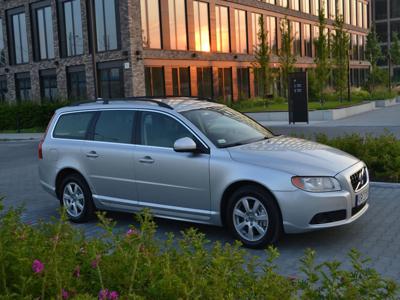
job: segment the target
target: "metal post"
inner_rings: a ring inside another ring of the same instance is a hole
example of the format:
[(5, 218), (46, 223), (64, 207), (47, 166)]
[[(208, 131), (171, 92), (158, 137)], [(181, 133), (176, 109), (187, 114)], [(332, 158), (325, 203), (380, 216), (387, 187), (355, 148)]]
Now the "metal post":
[(389, 92), (391, 92), (392, 88), (391, 76), (392, 60), (391, 55), (392, 54), (388, 53), (388, 80), (389, 88)]
[(351, 49), (349, 49), (348, 52), (348, 101), (351, 102), (351, 80), (350, 63), (350, 59)]
[(89, 12), (90, 28), (91, 32), (90, 32), (92, 48), (92, 61), (93, 75), (94, 83), (95, 95), (95, 99), (98, 99), (99, 95), (98, 82), (97, 65), (96, 60), (96, 30), (95, 26), (94, 15), (93, 0), (88, 0), (89, 6)]

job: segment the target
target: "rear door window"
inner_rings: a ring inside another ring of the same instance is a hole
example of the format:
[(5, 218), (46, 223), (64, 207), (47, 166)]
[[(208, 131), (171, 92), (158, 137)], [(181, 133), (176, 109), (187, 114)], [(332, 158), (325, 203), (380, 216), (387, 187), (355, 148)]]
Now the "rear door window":
[(59, 119), (53, 133), (53, 137), (55, 138), (72, 139), (76, 139), (81, 140), (85, 139), (91, 121), (94, 115), (94, 112), (82, 112), (78, 113), (70, 113), (62, 115)]
[(134, 111), (128, 110), (111, 110), (109, 111), (102, 111), (99, 116), (96, 123), (94, 130), (93, 136), (93, 140), (98, 141), (118, 143), (132, 143), (133, 139), (133, 135), (132, 134), (133, 130), (134, 118)]

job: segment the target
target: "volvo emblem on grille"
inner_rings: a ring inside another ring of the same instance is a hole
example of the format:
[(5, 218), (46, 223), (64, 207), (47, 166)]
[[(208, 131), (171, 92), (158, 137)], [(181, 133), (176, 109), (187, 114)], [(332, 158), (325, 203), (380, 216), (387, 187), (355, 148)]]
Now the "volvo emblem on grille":
[(363, 168), (360, 172), (358, 178), (358, 183), (356, 189), (357, 190), (364, 185), (366, 181), (365, 174), (365, 168)]

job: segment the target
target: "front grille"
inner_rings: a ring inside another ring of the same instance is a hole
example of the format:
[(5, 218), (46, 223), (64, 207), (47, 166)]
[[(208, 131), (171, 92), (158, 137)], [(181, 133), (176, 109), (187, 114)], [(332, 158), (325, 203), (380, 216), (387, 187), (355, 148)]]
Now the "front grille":
[(336, 210), (338, 211), (334, 211), (319, 213), (317, 214), (311, 219), (310, 224), (321, 224), (339, 221), (344, 220), (346, 217), (346, 210)]
[(350, 177), (351, 184), (353, 188), (354, 191), (357, 191), (361, 189), (366, 184), (368, 180), (367, 169), (364, 167), (352, 175)]
[(363, 204), (352, 208), (352, 216), (353, 216), (355, 215), (365, 207), (366, 203), (363, 203)]

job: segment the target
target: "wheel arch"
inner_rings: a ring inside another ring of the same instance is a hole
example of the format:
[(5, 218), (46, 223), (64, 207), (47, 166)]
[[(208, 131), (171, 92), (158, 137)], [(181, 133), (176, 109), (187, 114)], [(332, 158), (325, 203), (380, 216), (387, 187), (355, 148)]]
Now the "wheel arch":
[(55, 186), (56, 195), (58, 199), (61, 199), (61, 185), (64, 178), (70, 175), (74, 175), (73, 174), (80, 176), (83, 179), (90, 189), (90, 184), (89, 186), (88, 182), (83, 174), (77, 170), (73, 168), (67, 167), (69, 168), (65, 168), (59, 171), (56, 177)]
[(283, 229), (283, 221), (281, 209), (279, 204), (276, 198), (272, 192), (264, 185), (258, 182), (249, 180), (240, 180), (242, 181), (237, 181), (230, 184), (225, 190), (222, 196), (220, 206), (220, 212), (221, 222), (224, 227), (226, 224), (226, 213), (231, 195), (240, 188), (244, 186), (256, 186), (264, 190), (271, 198), (275, 203), (278, 209), (278, 210), (280, 221), (282, 227)]

